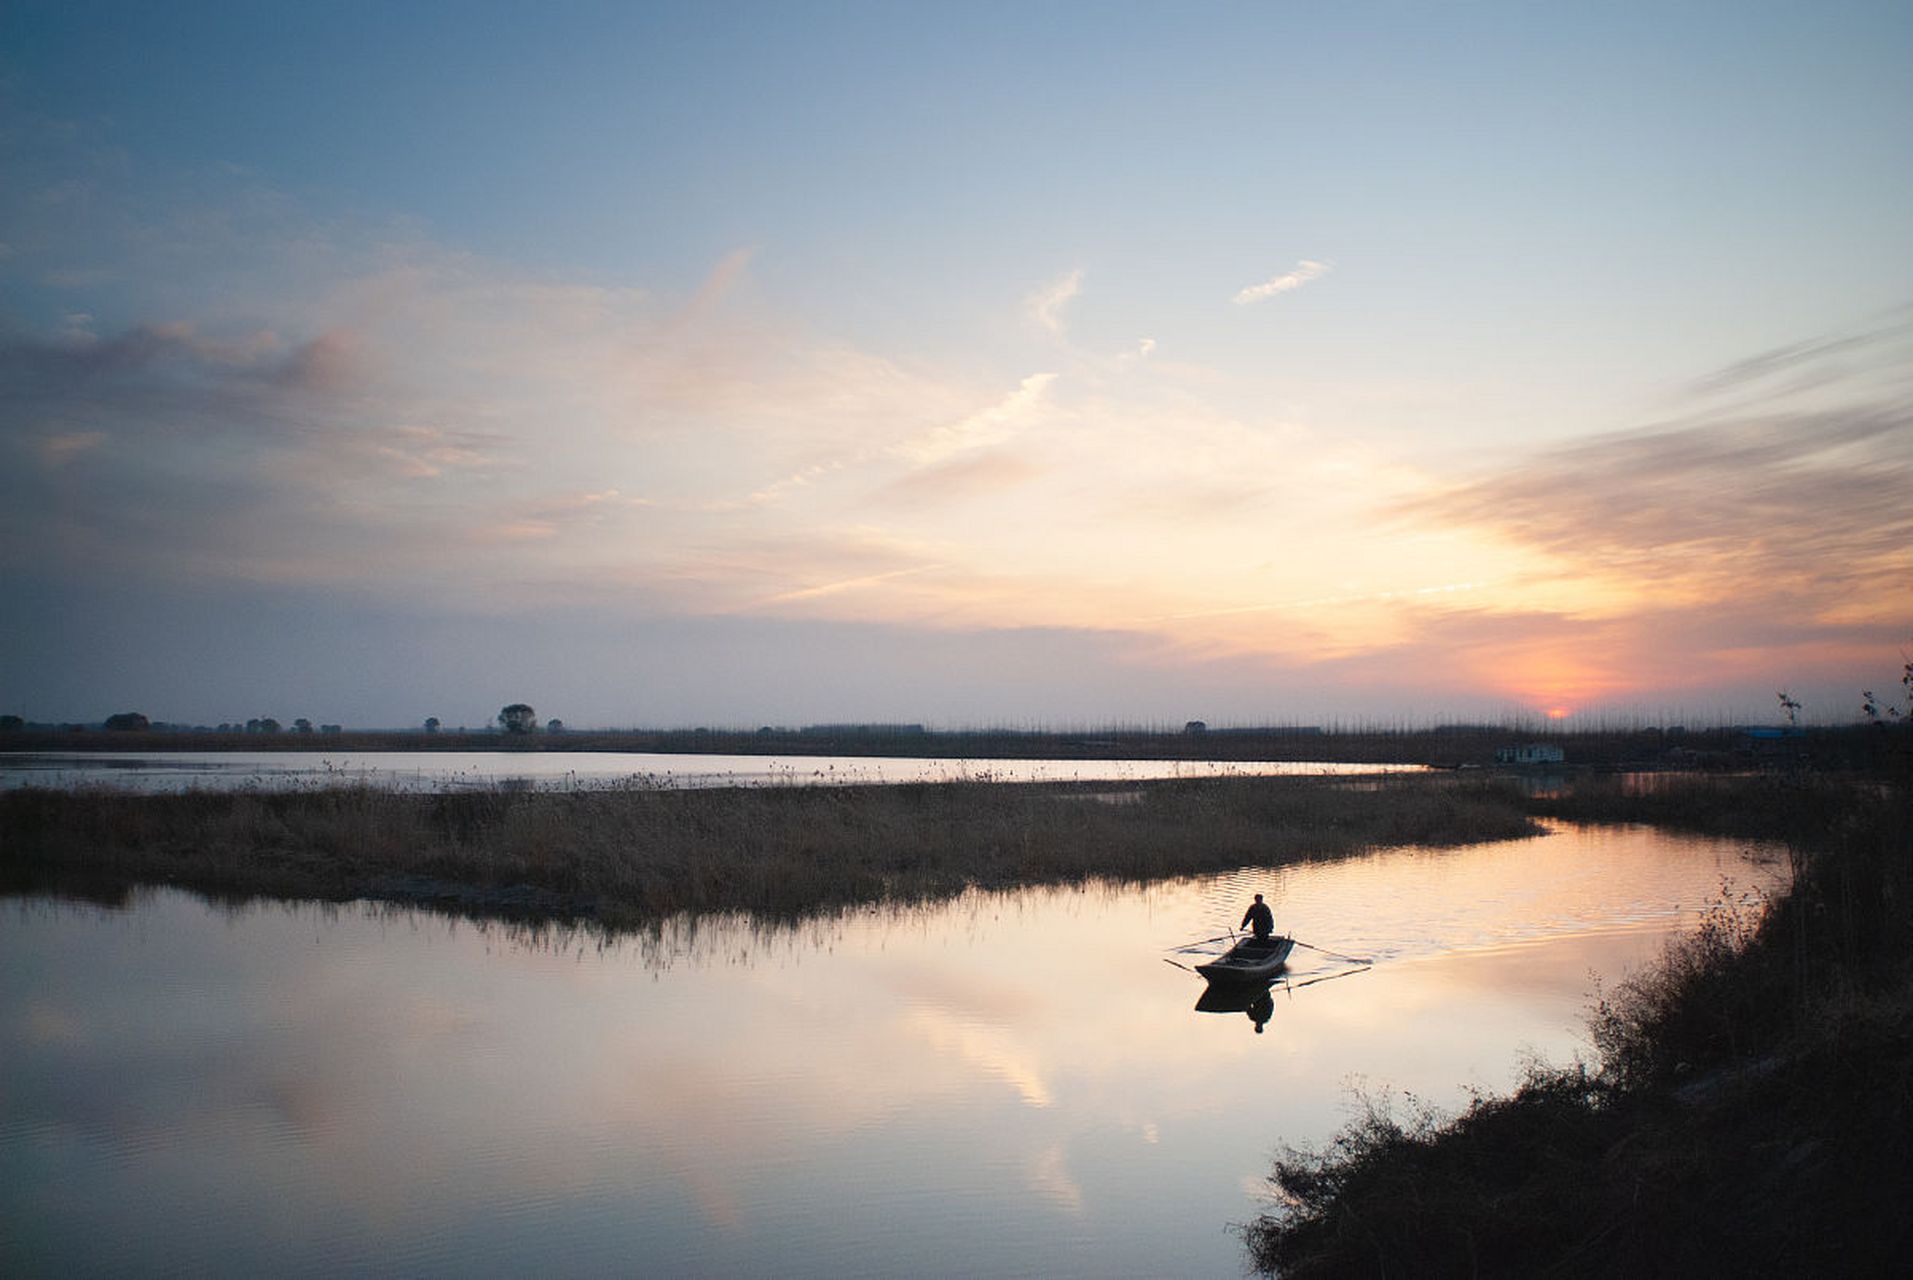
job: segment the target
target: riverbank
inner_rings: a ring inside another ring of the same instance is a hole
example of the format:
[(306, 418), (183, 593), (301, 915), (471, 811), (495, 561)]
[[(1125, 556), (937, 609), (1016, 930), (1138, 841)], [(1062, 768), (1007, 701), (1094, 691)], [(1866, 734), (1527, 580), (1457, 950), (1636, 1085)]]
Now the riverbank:
[(281, 792), (142, 794), (107, 790), (0, 792), (0, 888), (18, 892), (75, 886), (94, 897), (139, 884), (170, 884), (215, 894), (420, 903), (472, 915), (545, 916), (627, 928), (682, 912), (743, 911), (780, 919), (857, 903), (935, 900), (974, 885), (1001, 887), (1103, 878), (1133, 881), (1330, 856), (1404, 844), (1451, 845), (1529, 835), (1538, 829), (1510, 792), (1483, 782), (1417, 775), (1345, 782), (1322, 778), (1220, 778), (1109, 786), (993, 783), (553, 792), (504, 789), (419, 795), (356, 786)]
[(1257, 1268), (1288, 1277), (1379, 1275), (1575, 1276), (1709, 1274), (1890, 1274), (1902, 1266), (1913, 1235), (1903, 1211), (1913, 1180), (1901, 1136), (1913, 1126), (1913, 805), (1905, 783), (1795, 775), (1684, 782), (1643, 795), (1600, 785), (1534, 802), (1535, 811), (1580, 820), (1637, 822), (1787, 840), (1794, 858), (1795, 888), (1757, 918), (1719, 909), (1658, 968), (1625, 983), (1597, 1005), (1590, 1030), (1599, 1061), (1565, 1068), (1537, 1067), (1511, 1097), (1483, 1097), (1450, 1120), (1377, 1104), (1322, 1151), (1288, 1151), (1271, 1178), (1283, 1208), (1248, 1226), (1245, 1239)]

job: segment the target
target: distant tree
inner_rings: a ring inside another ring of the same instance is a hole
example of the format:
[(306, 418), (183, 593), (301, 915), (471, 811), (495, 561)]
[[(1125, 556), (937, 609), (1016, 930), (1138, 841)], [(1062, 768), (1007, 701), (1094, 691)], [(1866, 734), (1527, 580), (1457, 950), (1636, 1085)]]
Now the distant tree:
[(537, 722), (535, 709), (528, 704), (516, 703), (504, 706), (498, 714), (497, 722), (507, 733), (518, 734), (528, 734), (536, 731)]
[(25, 723), (21, 716), (14, 714), (0, 715), (0, 732), (17, 732), (24, 729)]
[(325, 724), (320, 726), (320, 732), (323, 734), (338, 734), (343, 732), (342, 726), (338, 724)]
[(137, 711), (113, 714), (105, 719), (104, 726), (107, 730), (120, 731), (137, 731), (149, 729), (150, 723), (147, 716)]
[(434, 734), (439, 732), (441, 727), (441, 720), (433, 715), (432, 717), (427, 717), (424, 723), (424, 731), (429, 734)]
[(1199, 720), (1189, 720), (1184, 727), (1184, 733), (1190, 735), (1206, 734), (1207, 728), (1206, 722)]
[(293, 726), (295, 732), (303, 734), (309, 734), (314, 732), (314, 724), (307, 718), (301, 717), (295, 719)]
[(1797, 714), (1802, 708), (1802, 704), (1791, 697), (1787, 691), (1777, 691), (1776, 696), (1789, 726), (1794, 726), (1797, 722)]
[(561, 719), (553, 718), (547, 722), (545, 728), (548, 733), (562, 733), (564, 730), (564, 724)]
[(274, 718), (266, 717), (259, 720), (259, 732), (267, 734), (277, 734), (283, 732), (283, 726)]

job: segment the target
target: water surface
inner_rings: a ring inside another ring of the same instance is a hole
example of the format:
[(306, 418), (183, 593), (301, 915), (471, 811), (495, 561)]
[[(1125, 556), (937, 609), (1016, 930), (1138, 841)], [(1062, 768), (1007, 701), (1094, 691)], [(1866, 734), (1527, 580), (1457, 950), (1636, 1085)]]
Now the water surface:
[(364, 783), (385, 788), (433, 791), (511, 785), (564, 789), (622, 786), (693, 787), (983, 781), (1009, 782), (1134, 781), (1221, 776), (1356, 775), (1426, 771), (1426, 766), (1331, 763), (1156, 760), (1062, 760), (688, 754), (618, 752), (418, 751), (327, 752), (321, 751), (248, 752), (182, 751), (145, 753), (69, 752), (0, 752), (0, 788), (31, 786), (64, 788), (102, 784), (141, 791), (271, 789)]
[[(116, 1272), (777, 1275), (1241, 1275), (1245, 1256), (1230, 1227), (1254, 1216), (1271, 1157), (1283, 1143), (1320, 1143), (1348, 1117), (1355, 1087), (1404, 1090), (1453, 1106), (1468, 1086), (1508, 1087), (1527, 1052), (1564, 1060), (1578, 1049), (1591, 985), (1649, 959), (1730, 881), (1740, 893), (1778, 874), (1732, 842), (1670, 837), (1643, 829), (1562, 829), (1548, 837), (1444, 851), (1414, 850), (1138, 887), (980, 893), (926, 909), (856, 911), (793, 929), (708, 917), (609, 942), (576, 930), (528, 931), (364, 904), (219, 907), (175, 890), (141, 891), (124, 911), (38, 898), (0, 903), (0, 1267), (12, 1275)], [(1375, 963), (1364, 971), (1303, 948), (1267, 1010), (1198, 1013), (1201, 980), (1164, 962), (1166, 948), (1231, 924), (1258, 889), (1300, 938)]]

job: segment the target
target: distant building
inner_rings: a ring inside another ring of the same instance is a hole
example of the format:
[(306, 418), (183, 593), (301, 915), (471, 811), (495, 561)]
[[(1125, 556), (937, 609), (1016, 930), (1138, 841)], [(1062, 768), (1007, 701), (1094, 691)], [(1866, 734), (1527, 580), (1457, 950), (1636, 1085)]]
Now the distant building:
[(1496, 751), (1496, 763), (1504, 765), (1524, 765), (1562, 763), (1565, 759), (1564, 749), (1556, 745), (1540, 743), (1499, 747)]

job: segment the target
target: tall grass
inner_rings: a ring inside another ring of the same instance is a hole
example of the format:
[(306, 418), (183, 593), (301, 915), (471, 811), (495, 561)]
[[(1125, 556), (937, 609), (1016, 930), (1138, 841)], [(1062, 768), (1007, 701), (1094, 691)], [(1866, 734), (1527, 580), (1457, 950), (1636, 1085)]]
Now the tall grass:
[(615, 926), (687, 911), (745, 911), (783, 918), (850, 903), (930, 899), (981, 886), (1061, 882), (1096, 877), (1135, 880), (1341, 854), (1376, 846), (1459, 843), (1532, 834), (1536, 827), (1507, 794), (1442, 776), (1349, 784), (1321, 778), (1218, 778), (1142, 784), (1121, 791), (1070, 784), (943, 783), (921, 785), (552, 792), (504, 789), (434, 796), (351, 786), (300, 791), (145, 795), (122, 792), (23, 790), (0, 795), (0, 869), (17, 885), (72, 873), (284, 896), (436, 899), (472, 907), (590, 917)]

